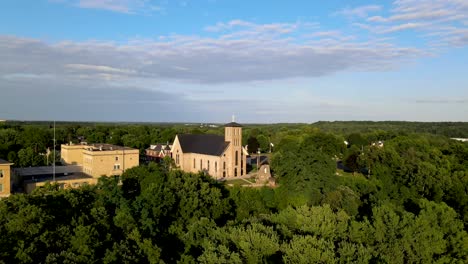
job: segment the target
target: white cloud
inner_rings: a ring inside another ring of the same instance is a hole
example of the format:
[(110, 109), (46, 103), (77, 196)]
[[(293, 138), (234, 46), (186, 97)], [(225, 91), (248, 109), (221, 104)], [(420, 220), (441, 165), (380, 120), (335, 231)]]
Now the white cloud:
[(291, 33), (298, 29), (299, 27), (304, 28), (308, 27), (309, 28), (318, 26), (317, 24), (305, 23), (280, 23), (258, 24), (253, 23), (248, 21), (240, 20), (233, 20), (226, 23), (219, 22), (215, 25), (205, 27), (205, 31), (212, 32), (221, 33), (226, 34), (222, 37), (227, 38), (235, 38), (251, 36), (267, 36), (286, 34)]
[[(408, 47), (400, 47), (385, 41), (359, 41), (341, 33), (320, 31), (317, 25), (305, 23), (281, 23), (259, 24), (238, 20), (223, 23), (232, 28), (219, 33), (214, 37), (188, 36), (183, 35), (163, 36), (156, 39), (131, 40), (126, 43), (117, 43), (101, 41), (88, 41), (82, 42), (66, 41), (51, 43), (36, 39), (0, 35), (0, 90), (5, 91), (0, 99), (0, 111), (9, 118), (32, 119), (47, 119), (57, 115), (56, 119), (95, 120), (129, 120), (140, 121), (155, 120), (170, 121), (223, 120), (232, 114), (232, 109), (239, 109), (239, 114), (247, 116), (257, 110), (264, 115), (262, 121), (291, 121), (294, 115), (295, 121), (316, 119), (325, 117), (336, 118), (346, 111), (340, 105), (327, 102), (306, 101), (299, 103), (296, 98), (268, 100), (261, 104), (237, 97), (237, 93), (232, 94), (233, 102), (219, 101), (217, 97), (224, 98), (232, 87), (235, 91), (239, 86), (255, 87), (259, 82), (265, 85), (298, 78), (310, 78), (329, 75), (345, 71), (384, 71), (422, 54), (420, 50)], [(14, 112), (8, 111), (17, 100), (25, 96), (29, 97), (26, 108)], [(281, 105), (290, 109), (277, 116), (268, 117), (268, 113), (278, 110)], [(201, 94), (197, 88), (219, 90), (225, 95), (211, 92)], [(315, 107), (314, 114), (304, 113), (304, 107)], [(146, 112), (156, 115), (140, 117), (134, 113)], [(50, 110), (63, 108), (63, 104), (67, 104), (65, 113)], [(251, 117), (251, 121), (258, 121), (257, 117)], [(220, 110), (213, 114), (214, 107)]]
[(67, 4), (81, 8), (92, 9), (96, 9), (103, 10), (120, 13), (129, 14), (143, 13), (154, 12), (163, 12), (164, 8), (162, 6), (151, 4), (150, 0), (49, 0), (49, 2)]
[(466, 21), (468, 18), (468, 1), (462, 0), (397, 0), (392, 3), (392, 6), (387, 16), (380, 15), (367, 17), (366, 22), (356, 22), (354, 25), (376, 34), (389, 34), (405, 30), (417, 29), (420, 33), (419, 37), (425, 37), (424, 41), (430, 46), (460, 46), (467, 45), (465, 31), (467, 26)]
[(428, 25), (427, 24), (421, 23), (404, 23), (406, 24), (402, 24), (389, 27), (381, 30), (379, 33), (383, 34), (396, 32), (405, 30), (421, 28), (422, 28)]
[(107, 66), (98, 65), (78, 64), (67, 64), (63, 67), (76, 71), (80, 71), (101, 72), (117, 73), (126, 74), (132, 74), (136, 72), (133, 70), (128, 70), (115, 68)]
[(388, 20), (388, 19), (381, 16), (374, 16), (367, 18), (367, 21), (370, 22), (387, 22)]
[(468, 104), (468, 98), (438, 98), (436, 99), (419, 99), (415, 100), (416, 103), (421, 104)]
[(377, 12), (382, 10), (382, 6), (376, 5), (365, 5), (367, 6), (362, 6), (354, 8), (346, 8), (339, 11), (335, 14), (340, 14), (349, 17), (356, 17), (363, 18), (367, 17), (369, 13)]
[[(247, 21), (234, 20), (224, 24), (234, 28), (215, 37), (186, 36), (180, 35), (168, 36), (154, 40), (132, 40), (125, 44), (98, 41), (80, 42), (67, 41), (55, 43), (48, 43), (35, 39), (0, 36), (0, 55), (3, 59), (0, 65), (0, 76), (14, 73), (31, 74), (54, 74), (64, 76), (63, 78), (99, 78), (107, 80), (115, 80), (119, 78), (148, 78), (198, 83), (237, 83), (264, 80), (275, 80), (299, 77), (316, 77), (343, 71), (384, 70), (398, 66), (399, 62), (413, 58), (422, 54), (420, 50), (409, 47), (399, 47), (388, 42), (375, 41), (359, 41), (350, 36), (343, 36), (338, 32), (328, 32), (318, 31), (308, 24), (292, 23), (255, 24)], [(309, 38), (315, 34), (314, 39)]]

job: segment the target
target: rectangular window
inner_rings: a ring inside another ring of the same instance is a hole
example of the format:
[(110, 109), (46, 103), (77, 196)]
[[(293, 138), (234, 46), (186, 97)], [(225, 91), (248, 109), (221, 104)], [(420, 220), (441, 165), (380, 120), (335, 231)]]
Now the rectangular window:
[(195, 170), (196, 166), (196, 160), (194, 157), (193, 162), (193, 167)]
[(119, 170), (120, 169), (120, 165), (119, 164), (115, 164), (117, 165), (114, 165), (114, 170)]
[(115, 157), (115, 161), (118, 161), (118, 157)]
[(202, 170), (202, 159), (200, 159), (200, 170)]

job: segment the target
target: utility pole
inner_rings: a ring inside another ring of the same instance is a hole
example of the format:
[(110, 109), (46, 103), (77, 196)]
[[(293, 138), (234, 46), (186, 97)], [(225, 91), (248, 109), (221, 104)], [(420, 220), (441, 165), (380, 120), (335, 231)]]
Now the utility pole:
[(261, 154), (260, 149), (258, 149), (257, 154), (257, 171), (261, 170), (260, 169), (259, 167), (260, 161), (260, 152)]
[(54, 147), (53, 152), (53, 182), (55, 182), (55, 159), (56, 155), (55, 151), (57, 150), (55, 150), (56, 144), (56, 137), (55, 130), (56, 124), (54, 119), (54, 138), (53, 142), (54, 140), (53, 149)]

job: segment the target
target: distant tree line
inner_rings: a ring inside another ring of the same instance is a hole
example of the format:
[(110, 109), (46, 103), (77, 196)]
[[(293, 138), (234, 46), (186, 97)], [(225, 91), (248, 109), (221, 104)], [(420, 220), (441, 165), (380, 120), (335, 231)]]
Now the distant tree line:
[(336, 121), (332, 122), (324, 121), (313, 123), (313, 126), (318, 128), (326, 132), (330, 132), (342, 134), (363, 133), (375, 132), (392, 133), (423, 133), (447, 136), (447, 137), (462, 138), (468, 138), (468, 122), (417, 122), (395, 121), (381, 121), (377, 122), (371, 121)]

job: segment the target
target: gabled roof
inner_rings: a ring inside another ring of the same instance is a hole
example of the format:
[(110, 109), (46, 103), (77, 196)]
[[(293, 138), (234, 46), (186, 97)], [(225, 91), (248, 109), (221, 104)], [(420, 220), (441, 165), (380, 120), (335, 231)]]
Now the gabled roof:
[(243, 126), (235, 122), (231, 122), (231, 123), (226, 124), (223, 126), (228, 127), (241, 127)]
[(157, 145), (152, 145), (147, 149), (149, 150), (160, 151), (162, 147), (163, 146), (159, 144)]
[(215, 156), (219, 156), (223, 154), (224, 150), (229, 146), (229, 142), (225, 142), (224, 136), (213, 135), (209, 134), (180, 134), (182, 135), (177, 135), (179, 142), (184, 153), (195, 153)]
[(164, 144), (162, 143), (157, 143), (159, 144), (150, 145), (150, 147), (146, 149), (149, 150), (153, 150), (157, 152), (164, 150), (171, 150), (172, 145), (169, 145), (165, 143)]

